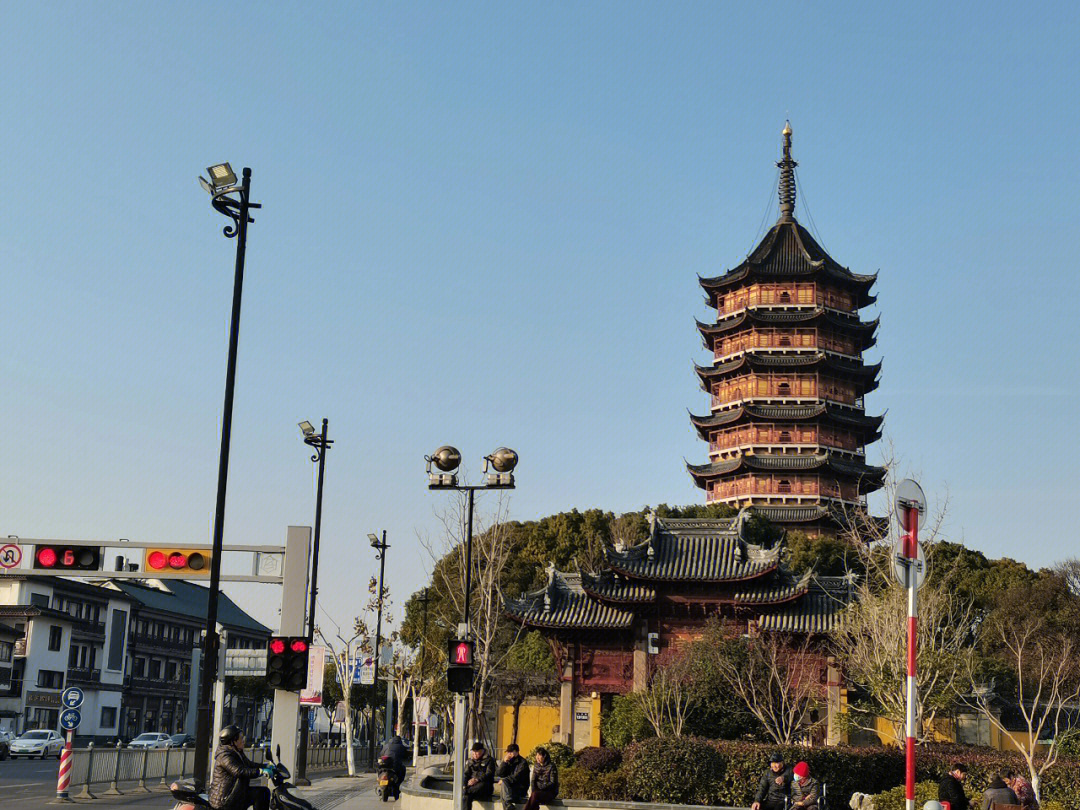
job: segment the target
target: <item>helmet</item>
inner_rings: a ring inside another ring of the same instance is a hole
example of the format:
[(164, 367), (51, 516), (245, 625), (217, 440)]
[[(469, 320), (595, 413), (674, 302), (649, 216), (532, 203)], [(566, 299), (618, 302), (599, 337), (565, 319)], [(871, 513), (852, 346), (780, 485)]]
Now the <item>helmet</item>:
[(923, 810), (943, 810), (942, 804), (940, 802), (931, 800), (926, 802), (923, 806)]
[(236, 725), (230, 725), (223, 727), (219, 734), (219, 740), (221, 744), (230, 745), (235, 742), (238, 738), (242, 736), (242, 732)]

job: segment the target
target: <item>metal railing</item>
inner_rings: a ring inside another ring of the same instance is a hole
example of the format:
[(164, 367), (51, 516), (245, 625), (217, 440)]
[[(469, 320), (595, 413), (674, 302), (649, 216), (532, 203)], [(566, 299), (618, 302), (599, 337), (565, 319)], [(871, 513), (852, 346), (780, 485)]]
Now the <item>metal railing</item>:
[[(194, 747), (152, 749), (146, 748), (118, 748), (109, 746), (95, 747), (92, 743), (86, 748), (72, 750), (71, 790), (74, 798), (97, 798), (91, 790), (92, 786), (107, 786), (104, 790), (100, 787), (95, 788), (103, 795), (117, 795), (125, 791), (161, 789), (166, 790), (171, 783), (193, 777)], [(345, 768), (347, 751), (341, 746), (314, 746), (308, 749), (308, 771)], [(261, 764), (266, 761), (266, 749), (252, 748), (245, 751), (245, 755), (254, 763)], [(367, 752), (356, 746), (354, 753), (357, 768), (367, 767)]]

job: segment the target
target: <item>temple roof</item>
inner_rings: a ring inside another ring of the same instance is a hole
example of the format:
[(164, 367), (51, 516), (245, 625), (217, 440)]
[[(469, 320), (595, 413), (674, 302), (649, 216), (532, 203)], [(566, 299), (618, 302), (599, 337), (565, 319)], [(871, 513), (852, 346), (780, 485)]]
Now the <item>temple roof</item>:
[(867, 306), (877, 299), (868, 292), (878, 277), (876, 273), (871, 275), (855, 274), (832, 259), (804, 228), (793, 218), (786, 220), (782, 218), (770, 230), (759, 244), (741, 264), (725, 273), (714, 277), (699, 277), (699, 283), (710, 295), (710, 302), (716, 293), (743, 282), (757, 280), (772, 282), (783, 279), (803, 280), (819, 276), (824, 279), (850, 289), (855, 293), (857, 307)]
[(863, 348), (867, 348), (875, 343), (873, 335), (879, 324), (880, 317), (867, 321), (862, 321), (855, 315), (842, 315), (833, 310), (818, 306), (811, 309), (794, 310), (782, 309), (772, 309), (765, 305), (748, 308), (733, 314), (719, 318), (713, 323), (696, 321), (697, 326), (704, 338), (724, 334), (743, 327), (757, 326), (770, 327), (789, 327), (794, 328), (815, 325), (828, 325), (842, 332), (857, 332), (865, 338)]
[(779, 564), (781, 548), (777, 545), (770, 549), (746, 542), (740, 535), (742, 519), (721, 520), (679, 521), (654, 518), (650, 539), (640, 544), (624, 549), (605, 547), (604, 551), (606, 563), (612, 570), (629, 578), (655, 582), (676, 581), (705, 583), (734, 582), (758, 578), (776, 569)]
[(738, 591), (733, 595), (733, 600), (736, 604), (745, 605), (757, 605), (778, 604), (795, 600), (807, 593), (810, 586), (812, 571), (808, 570), (800, 577), (796, 578), (787, 573), (786, 569), (781, 569), (782, 573), (771, 579), (768, 584), (763, 587), (758, 583), (754, 583), (757, 587), (745, 588)]
[(882, 363), (868, 364), (835, 353), (820, 351), (796, 354), (778, 354), (747, 352), (733, 359), (705, 366), (695, 364), (695, 368), (703, 387), (707, 390), (710, 381), (744, 370), (773, 372), (778, 373), (789, 372), (798, 373), (813, 369), (831, 372), (842, 378), (856, 378), (868, 385), (876, 382)]
[(869, 429), (878, 432), (882, 423), (884, 416), (869, 416), (860, 411), (840, 407), (830, 403), (814, 403), (810, 404), (743, 405), (704, 416), (690, 415), (690, 419), (702, 439), (708, 439), (711, 430), (744, 421), (793, 422), (818, 420), (853, 429)]
[(590, 595), (604, 601), (628, 604), (654, 603), (656, 596), (655, 589), (639, 582), (625, 580), (608, 569), (604, 569), (597, 573), (580, 572), (580, 577), (583, 590)]
[(821, 453), (809, 454), (742, 454), (736, 457), (700, 465), (687, 464), (687, 468), (698, 486), (704, 488), (710, 479), (742, 471), (751, 472), (810, 472), (820, 470), (828, 470), (839, 475), (857, 477), (860, 481), (860, 490), (865, 483), (867, 491), (879, 488), (886, 473), (885, 468), (874, 466), (830, 452), (826, 451)]
[(835, 626), (841, 612), (853, 599), (853, 579), (849, 577), (822, 577), (814, 576), (810, 588), (804, 597), (781, 608), (761, 614), (758, 618), (758, 629), (764, 632), (780, 632), (804, 634), (822, 634), (830, 632)]
[(522, 595), (519, 599), (503, 599), (505, 612), (514, 620), (534, 626), (555, 629), (609, 630), (630, 628), (635, 618), (632, 610), (605, 603), (590, 597), (582, 588), (582, 575), (559, 572), (550, 564), (548, 568), (548, 582), (542, 589)]

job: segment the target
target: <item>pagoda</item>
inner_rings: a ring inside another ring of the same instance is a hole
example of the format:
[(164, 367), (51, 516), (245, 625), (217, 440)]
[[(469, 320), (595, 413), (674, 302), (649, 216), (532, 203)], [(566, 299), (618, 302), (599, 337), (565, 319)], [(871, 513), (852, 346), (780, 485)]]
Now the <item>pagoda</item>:
[(863, 397), (877, 387), (881, 363), (865, 364), (862, 353), (874, 345), (878, 320), (862, 321), (859, 311), (876, 301), (871, 289), (877, 276), (856, 274), (834, 261), (794, 216), (796, 188), (790, 124), (783, 129), (783, 158), (778, 162), (780, 218), (742, 263), (720, 276), (699, 279), (709, 306), (716, 311), (715, 322), (697, 324), (712, 363), (695, 367), (703, 389), (710, 395), (710, 414), (691, 417), (692, 425), (709, 446), (709, 463), (686, 466), (696, 484), (706, 491), (706, 501), (751, 508), (774, 522), (813, 535), (830, 534), (865, 513), (865, 496), (883, 486), (884, 468), (866, 464), (865, 447), (880, 437), (882, 417), (865, 414)]

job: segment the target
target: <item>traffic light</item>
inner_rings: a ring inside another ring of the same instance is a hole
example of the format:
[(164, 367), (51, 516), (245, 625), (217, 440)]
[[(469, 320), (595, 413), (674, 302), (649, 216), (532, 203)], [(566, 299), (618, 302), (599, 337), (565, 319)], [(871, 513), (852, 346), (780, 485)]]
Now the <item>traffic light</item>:
[(273, 688), (291, 691), (299, 691), (306, 688), (308, 676), (309, 643), (305, 637), (272, 637), (268, 644), (267, 669), (267, 680)]
[(450, 639), (448, 643), (448, 658), (447, 679), (448, 691), (456, 693), (467, 693), (472, 691), (474, 676), (474, 655), (475, 649), (474, 642), (468, 640)]
[(103, 558), (102, 548), (87, 546), (71, 546), (58, 544), (56, 545), (35, 545), (32, 569), (46, 573), (54, 573), (84, 571), (101, 571)]
[(167, 547), (145, 549), (143, 571), (149, 574), (183, 574), (192, 577), (209, 576), (211, 556), (208, 549), (198, 549)]

